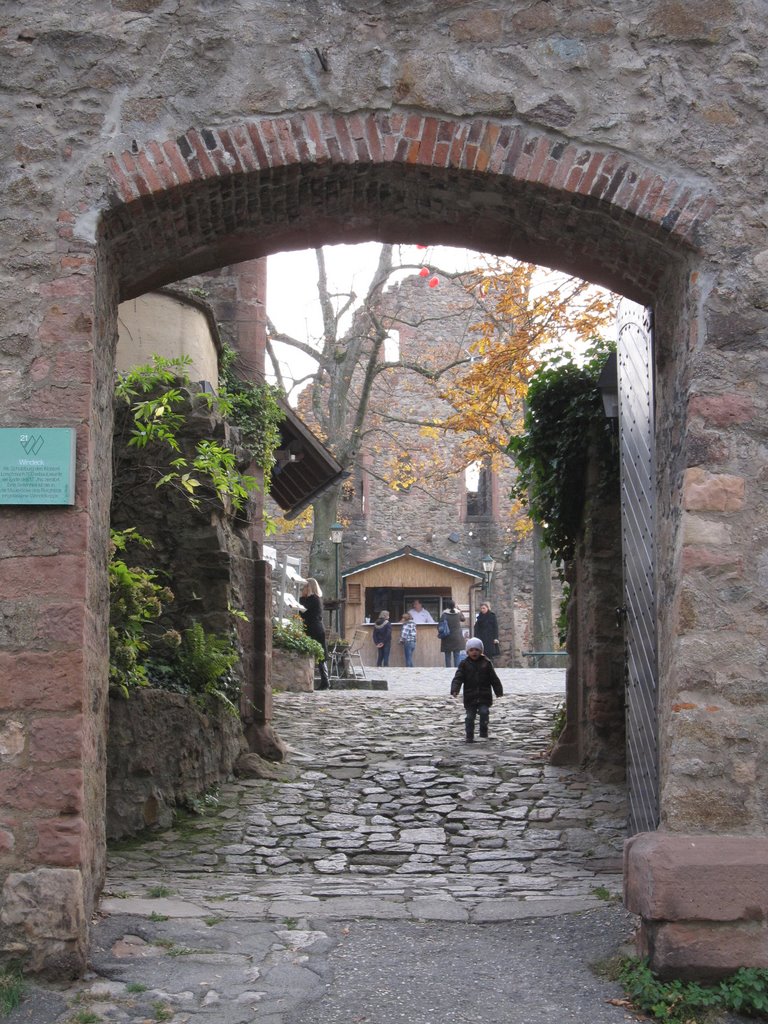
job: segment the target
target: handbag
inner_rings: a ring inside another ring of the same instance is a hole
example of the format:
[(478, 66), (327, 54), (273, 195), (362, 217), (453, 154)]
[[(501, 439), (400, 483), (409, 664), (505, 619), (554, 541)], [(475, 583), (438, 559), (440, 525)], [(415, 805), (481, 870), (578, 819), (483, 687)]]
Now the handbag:
[(451, 631), (450, 626), (446, 618), (441, 618), (438, 624), (437, 630), (437, 634), (440, 639), (445, 639), (449, 636)]

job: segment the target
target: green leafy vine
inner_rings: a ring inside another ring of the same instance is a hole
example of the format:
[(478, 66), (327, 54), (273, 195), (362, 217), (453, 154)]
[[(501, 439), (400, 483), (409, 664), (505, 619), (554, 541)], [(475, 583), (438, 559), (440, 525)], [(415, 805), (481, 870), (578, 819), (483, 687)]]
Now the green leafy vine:
[(243, 444), (251, 453), (256, 464), (260, 466), (264, 475), (264, 491), (269, 491), (272, 469), (275, 463), (275, 451), (279, 448), (281, 441), (279, 426), (284, 416), (278, 400), (284, 395), (280, 389), (265, 382), (253, 383), (241, 380), (234, 371), (236, 353), (231, 348), (225, 348), (222, 356), (221, 365), (220, 398), (227, 403), (229, 419), (241, 430)]
[(666, 1024), (700, 1024), (711, 1019), (714, 1013), (726, 1011), (760, 1019), (768, 1019), (768, 970), (759, 968), (743, 968), (717, 984), (708, 985), (676, 979), (664, 982), (654, 975), (645, 961), (629, 957), (619, 965), (618, 978), (634, 1006), (639, 1010)]
[(599, 461), (599, 489), (615, 486), (618, 479), (618, 450), (604, 413), (597, 383), (602, 368), (614, 344), (596, 338), (580, 362), (559, 354), (549, 357), (536, 371), (529, 382), (523, 433), (510, 439), (508, 450), (516, 462), (519, 473), (512, 493), (513, 497), (527, 504), (532, 518), (541, 525), (544, 544), (549, 550), (554, 561), (564, 563), (572, 559), (586, 494), (586, 470), (590, 449), (593, 445)]
[(152, 628), (162, 614), (165, 605), (174, 599), (173, 593), (157, 581), (157, 571), (129, 565), (126, 559), (127, 547), (132, 543), (148, 548), (152, 543), (133, 528), (123, 530), (111, 532), (111, 555), (108, 567), (110, 596), (110, 617), (109, 632), (110, 652), (109, 681), (126, 697), (134, 687), (149, 685), (145, 661), (151, 647)]
[[(201, 504), (196, 490), (204, 484), (212, 488), (221, 502), (228, 500), (236, 510), (244, 509), (250, 493), (258, 488), (257, 480), (238, 471), (236, 454), (225, 446), (208, 439), (198, 440), (193, 457), (182, 454), (179, 435), (185, 421), (189, 395), (185, 390), (190, 384), (187, 368), (190, 362), (189, 356), (167, 359), (154, 354), (151, 362), (119, 375), (116, 386), (116, 396), (128, 405), (132, 423), (128, 445), (142, 449), (160, 443), (179, 455), (168, 461), (168, 470), (159, 477), (155, 486), (175, 485), (185, 493), (194, 508)], [(226, 395), (201, 394), (201, 399), (225, 417), (231, 412), (231, 405)]]

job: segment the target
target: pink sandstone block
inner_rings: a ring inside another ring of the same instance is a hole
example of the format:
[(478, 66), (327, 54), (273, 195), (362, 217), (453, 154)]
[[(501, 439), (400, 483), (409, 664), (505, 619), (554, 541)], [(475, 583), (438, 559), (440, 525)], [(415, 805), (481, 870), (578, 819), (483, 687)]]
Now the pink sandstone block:
[(70, 717), (46, 717), (33, 720), (30, 726), (30, 758), (33, 763), (38, 764), (77, 760), (82, 756), (83, 744), (83, 715), (75, 715)]
[(82, 651), (63, 651), (0, 652), (0, 708), (31, 709), (49, 711), (80, 710), (82, 706), (82, 698), (85, 670)]
[(8, 807), (21, 811), (48, 810), (63, 814), (79, 813), (83, 805), (83, 772), (77, 769), (55, 769), (47, 771), (38, 771), (10, 769), (0, 771), (0, 792), (4, 792), (4, 801)]
[(647, 920), (670, 922), (715, 922), (764, 921), (768, 916), (768, 837), (675, 834), (658, 832), (640, 834), (626, 841), (624, 853), (625, 901), (628, 909)]
[(37, 823), (37, 840), (33, 849), (33, 860), (39, 864), (44, 864), (50, 867), (77, 867), (81, 863), (83, 851), (83, 842), (86, 832), (85, 823), (80, 816), (67, 816), (43, 820)]
[(653, 969), (662, 977), (715, 980), (733, 973), (741, 967), (768, 968), (768, 929), (764, 922), (716, 923), (665, 923), (650, 930), (649, 941)]
[(754, 418), (755, 412), (753, 400), (750, 396), (736, 393), (728, 393), (720, 395), (700, 395), (692, 397), (689, 403), (689, 413), (691, 417), (701, 417), (706, 424), (713, 427), (726, 427), (736, 424), (749, 422)]
[(693, 467), (686, 470), (684, 478), (684, 504), (686, 509), (692, 511), (714, 511), (725, 512), (738, 510), (744, 505), (745, 481), (743, 477), (724, 474), (712, 474), (699, 467)]

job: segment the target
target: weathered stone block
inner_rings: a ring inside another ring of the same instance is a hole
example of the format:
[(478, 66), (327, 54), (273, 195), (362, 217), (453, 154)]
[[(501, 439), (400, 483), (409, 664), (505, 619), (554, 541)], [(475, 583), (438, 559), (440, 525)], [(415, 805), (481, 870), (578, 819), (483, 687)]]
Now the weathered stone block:
[(761, 921), (768, 919), (768, 838), (761, 837), (676, 834), (657, 832), (637, 835), (626, 842), (624, 855), (625, 899), (628, 909), (646, 919), (661, 921), (702, 921), (706, 922)]
[(30, 728), (30, 757), (32, 761), (41, 763), (68, 760), (77, 760), (81, 755), (83, 743), (83, 718), (80, 714), (70, 717), (41, 718), (32, 722)]
[(715, 511), (724, 512), (737, 510), (744, 505), (745, 485), (745, 478), (724, 474), (712, 474), (698, 466), (687, 470), (684, 477), (684, 507), (690, 511)]
[(314, 685), (314, 658), (309, 655), (303, 655), (285, 650), (273, 649), (272, 656), (272, 687), (275, 692), (312, 692)]
[(768, 968), (768, 928), (763, 921), (733, 923), (664, 923), (642, 929), (640, 937), (641, 953), (650, 957), (653, 968), (661, 977), (713, 980), (727, 976), (742, 967)]
[(66, 867), (77, 867), (82, 863), (86, 828), (84, 820), (78, 816), (63, 816), (36, 822), (37, 842), (33, 844), (32, 855), (33, 861), (49, 866)]
[(0, 791), (4, 793), (6, 805), (19, 810), (49, 810), (64, 814), (74, 813), (81, 810), (83, 794), (83, 772), (79, 769), (60, 769), (35, 771), (12, 769), (0, 772)]
[(70, 978), (78, 976), (85, 969), (87, 922), (85, 917), (83, 880), (80, 871), (60, 868), (38, 868), (26, 873), (12, 872), (5, 880), (2, 897), (0, 950), (18, 956), (31, 972), (46, 972), (49, 977)]
[(731, 531), (728, 525), (717, 521), (706, 519), (686, 513), (683, 519), (683, 543), (687, 545), (712, 547), (716, 548), (728, 546), (731, 542)]
[(692, 397), (689, 404), (689, 412), (692, 417), (701, 417), (710, 427), (726, 427), (736, 424), (751, 422), (755, 414), (754, 402), (750, 396), (736, 393), (717, 395), (701, 395)]
[(0, 762), (10, 763), (19, 758), (24, 749), (26, 740), (26, 731), (22, 722), (13, 719), (6, 722), (0, 730)]

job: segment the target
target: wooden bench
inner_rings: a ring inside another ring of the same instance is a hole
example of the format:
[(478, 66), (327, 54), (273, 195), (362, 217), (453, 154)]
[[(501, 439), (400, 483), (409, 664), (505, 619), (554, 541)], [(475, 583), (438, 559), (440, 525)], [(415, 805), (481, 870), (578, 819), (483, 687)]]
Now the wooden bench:
[(537, 668), (542, 658), (557, 657), (568, 657), (568, 652), (564, 650), (560, 650), (558, 651), (522, 651), (522, 656), (531, 660), (532, 664), (532, 667)]

